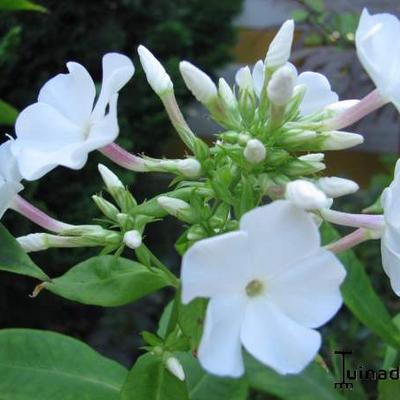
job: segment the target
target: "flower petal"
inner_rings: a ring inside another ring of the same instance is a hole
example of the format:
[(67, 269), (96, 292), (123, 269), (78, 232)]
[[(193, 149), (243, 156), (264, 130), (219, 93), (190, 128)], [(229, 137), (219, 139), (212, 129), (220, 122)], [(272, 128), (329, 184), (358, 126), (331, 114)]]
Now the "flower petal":
[(238, 377), (242, 375), (244, 371), (240, 339), (240, 331), (246, 303), (246, 297), (238, 295), (232, 295), (224, 296), (220, 295), (212, 298), (208, 305), (203, 334), (198, 351), (198, 357), (203, 368), (212, 374), (223, 376)]
[(276, 307), (263, 297), (258, 297), (248, 303), (245, 314), (241, 331), (241, 339), (242, 343), (248, 352), (259, 361), (272, 368), (281, 374), (298, 373), (302, 371), (313, 359), (317, 355), (321, 342), (320, 334), (316, 331), (302, 326), (285, 315)]
[(305, 85), (306, 91), (299, 108), (302, 115), (308, 115), (322, 110), (326, 106), (338, 101), (338, 95), (333, 91), (327, 78), (323, 74), (312, 72), (307, 71), (300, 74), (297, 79), (297, 85)]
[(254, 90), (257, 96), (260, 97), (264, 82), (264, 70), (265, 70), (263, 61), (262, 60), (258, 60), (254, 66), (252, 72)]
[(38, 101), (52, 106), (66, 118), (79, 125), (88, 121), (91, 113), (96, 92), (94, 83), (88, 71), (80, 64), (74, 62), (70, 62), (66, 64), (69, 71), (69, 74), (59, 74), (45, 83), (39, 93)]
[(0, 145), (0, 176), (7, 182), (19, 182), (22, 178), (18, 168), (17, 160), (12, 153), (11, 148), (12, 140), (9, 140)]
[(183, 303), (187, 303), (197, 297), (210, 297), (220, 293), (236, 293), (239, 291), (245, 292), (245, 287), (249, 280), (250, 268), (249, 266), (250, 260), (248, 253), (248, 245), (247, 234), (243, 232), (237, 231), (205, 239), (197, 242), (184, 254), (182, 262), (182, 299)]
[(386, 230), (382, 238), (381, 242), (382, 264), (385, 272), (388, 276), (393, 290), (397, 296), (400, 296), (400, 250), (398, 245), (399, 241), (395, 239), (390, 231)]
[(20, 183), (16, 182), (5, 182), (0, 179), (0, 218), (1, 219), (7, 209), (9, 208), (10, 204), (19, 191), (20, 191), (24, 188), (23, 187)]
[(106, 107), (109, 103), (112, 97), (119, 92), (124, 85), (131, 79), (135, 71), (132, 61), (125, 55), (117, 53), (108, 53), (103, 58), (103, 75), (101, 91), (97, 102), (93, 111), (92, 117), (94, 120), (101, 119), (104, 115)]
[(304, 326), (311, 328), (318, 327), (325, 323), (334, 316), (342, 304), (342, 297), (340, 291), (340, 285), (344, 280), (346, 273), (344, 268), (338, 259), (330, 252), (321, 248), (318, 252), (290, 266), (274, 279), (267, 283), (267, 298), (289, 317)]
[(381, 94), (394, 102), (397, 108), (400, 108), (400, 81), (398, 73), (400, 66), (400, 43), (397, 39), (400, 35), (400, 21), (393, 15), (386, 13), (370, 15), (365, 8), (362, 13), (356, 33), (355, 40), (358, 56), (363, 66), (375, 84)]
[(22, 175), (25, 179), (31, 180), (38, 179), (58, 165), (62, 165), (72, 168), (81, 168), (86, 160), (75, 160), (71, 159), (71, 152), (84, 143), (84, 134), (83, 129), (66, 118), (50, 105), (43, 103), (35, 103), (22, 111), (19, 116), (16, 122), (16, 131), (17, 139), (11, 143), (12, 152), (17, 159), (19, 168)]
[(282, 200), (278, 200), (268, 205), (256, 208), (245, 214), (242, 218), (240, 224), (240, 229), (248, 233), (249, 237), (248, 243), (249, 249), (253, 257), (253, 262), (257, 273), (261, 274), (267, 280), (273, 277), (287, 266), (312, 254), (320, 247), (320, 238), (318, 229), (310, 215), (288, 201)]

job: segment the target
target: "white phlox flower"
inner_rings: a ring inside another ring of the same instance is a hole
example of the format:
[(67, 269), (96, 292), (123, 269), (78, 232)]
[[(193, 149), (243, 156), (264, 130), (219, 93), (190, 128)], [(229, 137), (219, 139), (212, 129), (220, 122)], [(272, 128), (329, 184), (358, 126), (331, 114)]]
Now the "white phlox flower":
[(198, 297), (209, 298), (203, 334), (198, 351), (198, 357), (202, 367), (214, 375), (237, 377), (243, 374), (242, 345), (253, 357), (282, 374), (301, 372), (316, 355), (321, 345), (321, 336), (315, 329), (328, 321), (340, 308), (342, 299), (339, 288), (345, 276), (345, 270), (337, 258), (329, 251), (321, 247), (319, 231), (309, 214), (285, 200), (280, 200), (246, 213), (241, 219), (239, 230), (199, 241), (192, 246), (183, 257), (182, 270), (182, 300), (185, 304)]
[(22, 177), (18, 169), (17, 162), (14, 156), (13, 157), (10, 147), (12, 142), (13, 141), (9, 140), (4, 143), (0, 145), (0, 219), (4, 214), (9, 207), (14, 197), (24, 188), (20, 182)]
[(38, 102), (27, 107), (19, 115), (15, 125), (17, 139), (12, 143), (12, 150), (17, 159), (22, 176), (26, 179), (33, 180), (38, 179), (59, 165), (74, 169), (79, 169), (83, 167), (87, 160), (89, 152), (112, 143), (117, 138), (119, 131), (117, 116), (117, 103), (118, 93), (133, 75), (134, 67), (130, 59), (122, 54), (114, 53), (108, 53), (103, 58), (103, 75), (101, 91), (95, 104), (96, 91), (94, 82), (88, 72), (81, 64), (74, 62), (67, 62), (68, 74), (59, 74), (45, 83), (39, 93)]

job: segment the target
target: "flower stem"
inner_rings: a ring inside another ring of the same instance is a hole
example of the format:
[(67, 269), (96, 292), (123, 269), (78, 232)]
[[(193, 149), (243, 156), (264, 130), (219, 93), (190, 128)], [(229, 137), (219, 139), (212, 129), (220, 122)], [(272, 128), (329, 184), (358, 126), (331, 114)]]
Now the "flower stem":
[(98, 150), (101, 152), (101, 153), (118, 165), (124, 168), (129, 170), (138, 172), (142, 172), (146, 171), (145, 163), (143, 159), (130, 153), (115, 143), (112, 143)]
[(329, 222), (339, 225), (354, 227), (359, 228), (371, 229), (377, 231), (382, 231), (384, 224), (384, 219), (382, 215), (355, 214), (341, 212), (329, 209), (321, 209), (320, 214), (323, 219)]
[(347, 110), (330, 119), (325, 122), (324, 127), (325, 130), (339, 130), (353, 124), (363, 118), (363, 117), (376, 110), (388, 103), (388, 100), (382, 96), (377, 89), (375, 89), (362, 99), (358, 103), (351, 107)]
[(348, 235), (324, 247), (334, 253), (339, 253), (354, 247), (359, 244), (363, 242), (372, 238), (369, 234), (367, 229), (359, 228)]
[(46, 214), (18, 195), (16, 195), (10, 207), (12, 209), (22, 215), (36, 224), (47, 230), (58, 233), (68, 229), (72, 229), (75, 225), (64, 223), (53, 218)]

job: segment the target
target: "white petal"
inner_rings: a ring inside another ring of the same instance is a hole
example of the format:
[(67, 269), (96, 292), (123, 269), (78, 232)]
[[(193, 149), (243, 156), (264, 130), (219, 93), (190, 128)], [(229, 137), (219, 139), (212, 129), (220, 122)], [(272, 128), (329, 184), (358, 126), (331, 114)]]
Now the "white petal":
[(249, 280), (250, 273), (247, 236), (245, 232), (236, 231), (206, 239), (197, 242), (184, 254), (182, 262), (182, 299), (183, 303), (187, 303), (197, 297), (210, 297), (220, 293), (237, 293), (239, 290), (245, 292), (245, 287)]
[(10, 182), (19, 182), (22, 178), (18, 168), (17, 160), (12, 153), (11, 148), (12, 140), (9, 140), (0, 145), (0, 177), (3, 177), (5, 181)]
[(322, 110), (326, 106), (338, 101), (338, 95), (333, 91), (327, 78), (323, 74), (312, 72), (307, 71), (300, 74), (297, 79), (297, 85), (305, 85), (306, 89), (305, 95), (300, 105), (300, 111), (302, 115), (308, 115)]
[(242, 375), (244, 371), (241, 348), (240, 337), (240, 332), (246, 301), (245, 296), (232, 295), (224, 296), (220, 295), (212, 298), (208, 305), (204, 329), (200, 345), (198, 351), (198, 357), (202, 367), (212, 374), (222, 376), (238, 377)]
[(262, 60), (258, 60), (256, 64), (254, 66), (252, 72), (254, 90), (257, 96), (260, 97), (264, 82), (264, 78), (265, 74), (264, 70), (264, 64)]
[(243, 90), (253, 91), (254, 90), (253, 83), (253, 79), (252, 75), (248, 66), (246, 66), (241, 68), (236, 72), (235, 77), (235, 81), (239, 88)]
[(10, 204), (18, 192), (22, 190), (23, 188), (21, 184), (17, 182), (5, 182), (0, 179), (0, 218), (1, 219), (5, 212), (9, 207)]
[(388, 188), (386, 188), (382, 196), (382, 205), (384, 210), (384, 214), (385, 220), (387, 224), (400, 230), (400, 208), (398, 205), (398, 201), (400, 194), (400, 176), (395, 174), (394, 180), (393, 180)]
[(400, 107), (400, 79), (398, 73), (400, 62), (400, 43), (398, 39), (400, 36), (400, 21), (393, 15), (385, 13), (373, 15), (370, 15), (365, 8), (362, 13), (355, 37), (356, 48), (359, 59), (378, 89), (381, 94), (393, 101), (398, 108)]
[(117, 53), (108, 53), (103, 58), (102, 65), (103, 63), (103, 74), (101, 91), (92, 116), (93, 119), (98, 119), (104, 116), (105, 109), (114, 95), (118, 93), (122, 88), (132, 77), (135, 71), (133, 63), (127, 56)]
[(311, 328), (318, 327), (325, 323), (334, 316), (342, 304), (342, 297), (339, 288), (345, 277), (346, 273), (344, 268), (338, 259), (330, 252), (322, 248), (314, 254), (289, 266), (285, 269), (274, 279), (267, 284), (267, 295), (270, 301), (272, 302), (289, 317), (304, 326)]
[(88, 121), (91, 113), (96, 92), (94, 82), (86, 69), (80, 64), (74, 62), (70, 62), (66, 64), (69, 71), (69, 74), (59, 74), (46, 83), (39, 92), (38, 101), (51, 105), (66, 118), (69, 119), (77, 124), (81, 124)]
[(248, 352), (259, 361), (272, 368), (281, 374), (298, 373), (302, 371), (316, 356), (320, 347), (321, 342), (321, 338), (318, 332), (300, 325), (283, 314), (280, 310), (270, 303), (263, 297), (258, 297), (248, 303), (246, 310), (241, 332), (241, 339), (242, 343)]
[(30, 180), (37, 179), (58, 165), (62, 165), (72, 168), (76, 168), (80, 167), (75, 161), (70, 159), (71, 151), (80, 146), (84, 140), (84, 133), (81, 127), (77, 126), (71, 121), (67, 119), (51, 106), (44, 103), (35, 103), (21, 112), (16, 122), (16, 128), (17, 139), (11, 143), (12, 152), (17, 158), (20, 171), (24, 178)]
[(386, 230), (382, 239), (381, 244), (382, 262), (384, 270), (390, 279), (390, 282), (393, 290), (397, 296), (400, 296), (400, 251), (399, 242), (391, 231)]
[(285, 64), (289, 59), (293, 40), (294, 30), (294, 20), (286, 20), (282, 25), (277, 33), (271, 42), (269, 46), (265, 60), (265, 64), (267, 68), (277, 68)]
[(289, 201), (279, 200), (268, 205), (256, 208), (245, 214), (240, 221), (240, 229), (248, 233), (249, 237), (249, 249), (253, 257), (255, 270), (268, 280), (273, 277), (287, 266), (296, 261), (300, 260), (313, 253), (320, 247), (320, 238), (318, 229), (309, 214), (293, 205)]

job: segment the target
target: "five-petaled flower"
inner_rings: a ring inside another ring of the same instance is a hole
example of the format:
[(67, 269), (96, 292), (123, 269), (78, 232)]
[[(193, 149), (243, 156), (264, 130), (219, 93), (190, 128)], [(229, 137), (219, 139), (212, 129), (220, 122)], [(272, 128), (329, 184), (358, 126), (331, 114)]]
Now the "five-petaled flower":
[(38, 179), (59, 165), (75, 169), (81, 169), (86, 162), (89, 152), (112, 143), (118, 135), (119, 131), (117, 116), (117, 100), (119, 91), (133, 75), (134, 67), (130, 59), (122, 54), (114, 53), (108, 53), (103, 58), (103, 74), (102, 87), (95, 106), (94, 104), (96, 93), (95, 85), (87, 70), (81, 65), (75, 62), (67, 62), (68, 74), (59, 74), (47, 82), (40, 91), (37, 103), (29, 106), (20, 113), (15, 126), (17, 138), (12, 144), (12, 151), (17, 158), (20, 171), (24, 178), (30, 180)]
[(253, 356), (266, 365), (283, 374), (300, 372), (316, 355), (320, 347), (321, 337), (315, 329), (328, 321), (340, 308), (342, 299), (339, 288), (345, 276), (345, 270), (337, 258), (329, 251), (321, 247), (318, 229), (311, 216), (286, 200), (279, 200), (246, 213), (241, 220), (239, 230), (199, 241), (192, 246), (183, 257), (182, 270), (182, 301), (187, 304), (196, 297), (210, 298), (207, 310), (203, 335), (198, 351), (199, 360), (205, 369), (216, 375), (238, 377), (244, 372), (241, 345)]

